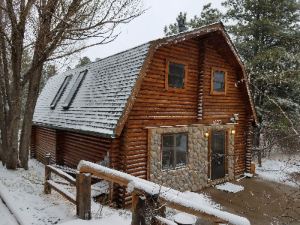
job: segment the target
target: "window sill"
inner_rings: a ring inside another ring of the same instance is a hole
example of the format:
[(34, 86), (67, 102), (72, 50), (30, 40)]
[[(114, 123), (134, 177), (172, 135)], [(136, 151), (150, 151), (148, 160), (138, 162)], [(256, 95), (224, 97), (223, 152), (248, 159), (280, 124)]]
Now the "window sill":
[(217, 96), (226, 96), (226, 92), (210, 92), (210, 95)]
[(174, 93), (178, 92), (182, 92), (186, 91), (187, 88), (186, 87), (182, 88), (167, 87), (165, 87), (165, 91), (168, 92), (169, 91), (170, 92), (174, 92)]
[(179, 166), (174, 168), (162, 169), (161, 170), (162, 172), (175, 171), (183, 169), (187, 169), (189, 167), (186, 165), (182, 166)]

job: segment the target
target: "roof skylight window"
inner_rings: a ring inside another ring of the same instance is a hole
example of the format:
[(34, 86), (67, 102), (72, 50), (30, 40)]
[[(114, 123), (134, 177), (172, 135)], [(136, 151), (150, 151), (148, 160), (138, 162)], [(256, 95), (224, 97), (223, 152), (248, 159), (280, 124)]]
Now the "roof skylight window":
[(61, 97), (69, 82), (72, 76), (73, 75), (69, 75), (65, 77), (64, 80), (55, 96), (50, 105), (51, 110), (52, 109), (55, 109), (56, 106)]
[(66, 109), (68, 109), (70, 106), (77, 93), (80, 86), (88, 71), (89, 70), (84, 70), (79, 73), (72, 87), (63, 104), (63, 108)]

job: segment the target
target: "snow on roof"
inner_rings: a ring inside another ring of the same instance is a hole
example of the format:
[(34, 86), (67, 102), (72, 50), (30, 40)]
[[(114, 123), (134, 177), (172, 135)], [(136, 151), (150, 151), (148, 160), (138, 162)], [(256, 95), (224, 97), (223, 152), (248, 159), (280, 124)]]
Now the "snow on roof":
[[(142, 45), (103, 59), (79, 68), (68, 71), (62, 74), (56, 75), (50, 78), (39, 96), (35, 110), (33, 120), (34, 124), (40, 124), (56, 128), (78, 130), (103, 134), (113, 136), (115, 127), (122, 114), (126, 104), (140, 72), (142, 66), (147, 55), (150, 44), (147, 43)], [(63, 109), (63, 104), (79, 73), (87, 69), (88, 71), (86, 76), (77, 92), (75, 97), (68, 110)], [(54, 110), (50, 108), (51, 103), (66, 76), (72, 74), (72, 77)]]
[[(189, 31), (151, 41), (147, 43), (111, 56), (79, 68), (68, 71), (62, 74), (57, 75), (49, 79), (38, 99), (34, 114), (33, 120), (34, 124), (51, 127), (58, 129), (73, 130), (84, 132), (90, 132), (112, 137), (117, 136), (116, 131), (117, 127), (122, 128), (122, 123), (133, 105), (128, 103), (130, 99), (134, 99), (137, 92), (134, 91), (137, 79), (140, 78), (143, 67), (148, 64), (147, 57), (156, 49), (163, 45), (180, 42), (192, 38), (220, 30), (224, 30), (222, 23), (215, 23)], [(64, 103), (80, 72), (88, 70), (86, 76), (81, 85), (75, 93), (75, 96), (68, 109), (63, 108)], [(57, 104), (52, 110), (50, 106), (65, 78), (67, 75), (73, 75)], [(254, 106), (252, 107), (254, 116), (255, 114)], [(250, 102), (252, 102), (249, 94)]]

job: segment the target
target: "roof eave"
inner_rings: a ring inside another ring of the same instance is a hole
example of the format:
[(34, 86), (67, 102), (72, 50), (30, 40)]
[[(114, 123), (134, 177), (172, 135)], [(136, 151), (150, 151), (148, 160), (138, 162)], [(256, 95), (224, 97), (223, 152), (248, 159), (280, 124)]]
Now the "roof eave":
[(37, 122), (33, 122), (33, 126), (49, 128), (50, 129), (60, 130), (64, 131), (68, 131), (78, 133), (90, 135), (100, 137), (106, 138), (110, 138), (112, 139), (116, 138), (116, 136), (113, 132), (113, 134), (103, 133), (95, 131), (91, 131), (79, 129), (69, 128), (58, 126), (57, 126), (50, 124)]

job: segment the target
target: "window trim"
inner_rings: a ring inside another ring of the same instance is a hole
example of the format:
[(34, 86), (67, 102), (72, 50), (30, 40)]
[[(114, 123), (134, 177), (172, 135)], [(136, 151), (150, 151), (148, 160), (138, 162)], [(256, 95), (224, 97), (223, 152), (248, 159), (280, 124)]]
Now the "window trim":
[[(163, 171), (167, 171), (180, 169), (185, 168), (187, 168), (189, 163), (189, 145), (189, 136), (188, 132), (178, 132), (172, 133), (172, 132), (170, 133), (165, 133), (161, 134), (161, 149), (160, 153), (161, 169)], [(187, 138), (187, 142), (186, 147), (187, 147), (186, 154), (186, 164), (181, 166), (177, 166), (170, 168), (163, 168), (163, 136), (166, 135), (171, 135), (175, 136), (177, 134), (185, 134)]]
[[(168, 90), (181, 91), (186, 89), (188, 73), (188, 63), (186, 61), (182, 60), (175, 59), (171, 58), (167, 58), (169, 59), (166, 59), (165, 82), (165, 89)], [(171, 87), (169, 85), (169, 64), (171, 63), (180, 64), (184, 65), (185, 72), (184, 73), (184, 78), (183, 82), (184, 82), (183, 88), (179, 88)]]
[[(230, 133), (229, 132), (230, 130), (226, 128), (224, 129), (220, 128), (222, 129), (211, 129), (209, 132), (208, 149), (208, 169), (207, 174), (208, 178), (208, 182), (211, 181), (212, 176), (211, 172), (212, 172), (211, 160), (212, 148), (211, 150), (212, 144), (212, 133), (216, 131), (224, 131), (225, 135), (225, 149), (224, 153), (225, 155), (225, 159), (224, 166), (225, 174), (224, 178), (220, 178), (220, 179), (224, 179), (227, 175), (228, 177), (228, 155), (229, 137)], [(217, 181), (219, 179), (216, 179), (213, 181)]]
[(65, 77), (62, 83), (59, 88), (50, 104), (50, 108), (53, 109), (55, 109), (64, 92), (70, 81), (72, 77), (72, 74), (66, 76)]
[[(219, 67), (212, 67), (211, 74), (211, 89), (210, 94), (213, 95), (226, 95), (227, 93), (227, 73), (228, 73), (226, 69)], [(220, 71), (224, 72), (224, 91), (220, 92), (214, 90), (214, 75), (215, 71)]]
[(75, 76), (75, 80), (73, 84), (73, 85), (69, 91), (69, 92), (65, 98), (63, 104), (63, 109), (66, 110), (70, 107), (73, 101), (76, 96), (79, 89), (85, 78), (88, 71), (87, 68), (86, 70), (80, 71), (76, 77)]

